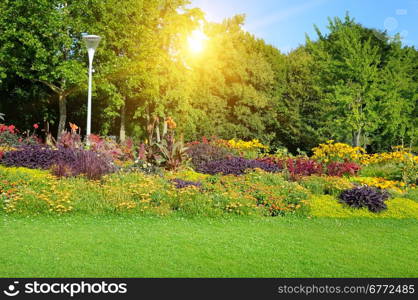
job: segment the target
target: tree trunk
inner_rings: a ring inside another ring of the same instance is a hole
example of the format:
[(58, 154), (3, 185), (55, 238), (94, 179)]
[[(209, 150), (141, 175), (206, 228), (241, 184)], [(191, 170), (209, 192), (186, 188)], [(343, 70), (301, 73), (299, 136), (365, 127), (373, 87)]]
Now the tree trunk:
[(361, 146), (361, 136), (362, 130), (363, 129), (359, 128), (355, 135), (355, 138), (354, 145), (357, 147)]
[(62, 93), (60, 93), (59, 95), (58, 93), (59, 107), (59, 120), (57, 137), (57, 141), (58, 141), (60, 137), (65, 130), (67, 115), (67, 111), (66, 104), (67, 102), (66, 95)]
[(120, 121), (120, 141), (121, 143), (125, 142), (126, 138), (126, 131), (125, 127), (126, 123), (126, 106), (125, 104), (121, 107), (120, 116), (121, 120)]

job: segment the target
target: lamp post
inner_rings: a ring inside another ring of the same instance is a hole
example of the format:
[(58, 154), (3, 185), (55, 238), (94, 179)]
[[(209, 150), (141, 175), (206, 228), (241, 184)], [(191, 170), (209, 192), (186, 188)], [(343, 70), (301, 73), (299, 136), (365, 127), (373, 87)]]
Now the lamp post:
[(89, 68), (88, 91), (88, 106), (87, 117), (86, 136), (86, 140), (89, 145), (89, 140), (88, 138), (91, 133), (91, 121), (92, 99), (92, 70), (93, 60), (96, 48), (97, 48), (101, 39), (101, 37), (96, 35), (84, 35), (83, 38), (86, 44), (88, 52), (89, 64)]

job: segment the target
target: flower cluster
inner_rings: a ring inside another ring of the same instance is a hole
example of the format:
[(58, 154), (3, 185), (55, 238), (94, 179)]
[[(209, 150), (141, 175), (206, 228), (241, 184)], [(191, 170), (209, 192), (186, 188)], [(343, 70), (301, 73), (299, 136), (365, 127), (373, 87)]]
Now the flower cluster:
[(226, 145), (229, 148), (239, 150), (243, 150), (264, 149), (269, 149), (269, 147), (265, 145), (262, 144), (258, 139), (254, 139), (250, 141), (247, 141), (232, 139), (230, 140), (219, 140), (218, 143)]
[(379, 153), (373, 154), (366, 154), (362, 155), (361, 160), (362, 163), (366, 165), (373, 164), (383, 163), (388, 162), (393, 162), (397, 163), (402, 162), (411, 161), (417, 164), (418, 164), (418, 156), (415, 155), (410, 152), (405, 148), (401, 146), (392, 147), (394, 151), (390, 152)]
[[(73, 210), (72, 202), (71, 198), (73, 194), (72, 189), (67, 189), (66, 185), (61, 183), (52, 176), (43, 171), (31, 170), (20, 168), (8, 168), (6, 172), (10, 173), (7, 180), (0, 181), (0, 197), (3, 201), (3, 208), (5, 212), (10, 213), (16, 212), (19, 213), (56, 213), (61, 214), (69, 212)], [(2, 168), (0, 175), (5, 171)]]
[(165, 122), (167, 123), (167, 127), (172, 130), (176, 128), (177, 126), (176, 122), (174, 121), (172, 117), (168, 117)]
[(14, 125), (10, 125), (8, 126), (4, 124), (0, 124), (0, 133), (7, 132), (12, 133), (10, 134), (15, 134), (16, 132), (16, 127)]
[(127, 202), (122, 202), (116, 205), (116, 209), (119, 210), (129, 210), (133, 209), (137, 207), (137, 203), (133, 201), (125, 201)]
[(223, 147), (234, 153), (236, 155), (252, 159), (258, 158), (262, 152), (266, 152), (269, 151), (269, 147), (262, 144), (259, 140), (255, 139), (250, 141), (236, 140), (237, 139), (226, 140), (218, 139), (213, 142), (215, 145)]
[(391, 180), (387, 180), (383, 178), (375, 177), (356, 177), (351, 180), (352, 181), (359, 184), (366, 185), (371, 187), (375, 187), (381, 189), (386, 189), (395, 191), (399, 193), (403, 193), (403, 189), (407, 188), (404, 182)]
[(360, 147), (353, 147), (347, 144), (341, 143), (335, 143), (332, 139), (324, 144), (320, 144), (319, 146), (312, 149), (313, 153), (312, 159), (322, 162), (326, 164), (330, 162), (343, 162), (347, 161), (352, 162), (359, 162), (362, 160), (363, 156), (366, 152), (364, 148)]
[(203, 186), (203, 189), (207, 191), (210, 195), (221, 195), (227, 199), (227, 204), (224, 209), (229, 212), (234, 211), (239, 214), (244, 214), (243, 210), (254, 211), (261, 210), (262, 213), (271, 216), (277, 216), (294, 212), (306, 207), (306, 201), (308, 197), (308, 191), (297, 183), (287, 181), (279, 174), (269, 173), (260, 170), (248, 173), (242, 176), (223, 176), (212, 181), (210, 177)]

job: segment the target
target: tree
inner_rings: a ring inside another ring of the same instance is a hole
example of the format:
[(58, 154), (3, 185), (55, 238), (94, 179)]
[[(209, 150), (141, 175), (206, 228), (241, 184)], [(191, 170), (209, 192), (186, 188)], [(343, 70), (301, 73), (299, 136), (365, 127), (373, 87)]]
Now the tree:
[(324, 97), (323, 105), (327, 108), (326, 117), (327, 126), (330, 130), (330, 135), (338, 139), (347, 141), (351, 138), (352, 144), (356, 146), (364, 146), (367, 142), (367, 138), (378, 128), (380, 120), (377, 110), (379, 91), (379, 67), (381, 60), (378, 47), (373, 45), (371, 37), (364, 39), (362, 27), (347, 15), (344, 22), (338, 18), (330, 21), (329, 26), (330, 34), (326, 37), (318, 30), (319, 41), (313, 43), (308, 39), (308, 49), (314, 58), (318, 79), (321, 85)]
[(386, 149), (393, 145), (410, 145), (414, 136), (414, 131), (418, 114), (414, 114), (418, 97), (417, 83), (414, 77), (414, 66), (416, 63), (415, 50), (412, 48), (403, 48), (399, 38), (390, 43), (390, 54), (382, 71), (381, 85), (382, 95), (378, 111), (382, 123), (381, 128), (374, 137), (376, 150)]
[(261, 45), (265, 43), (242, 30), (244, 16), (238, 15), (219, 24), (209, 23), (205, 26), (205, 32), (209, 39), (207, 49), (197, 58), (190, 58), (187, 63), (191, 68), (193, 81), (192, 104), (196, 118), (197, 117), (195, 134), (196, 138), (203, 135), (216, 135), (223, 138), (238, 138), (249, 139), (256, 138), (268, 143), (274, 138), (274, 132), (267, 132), (267, 124), (271, 123), (274, 119), (273, 101), (271, 96), (274, 83), (274, 73), (266, 58), (266, 54)]
[(298, 148), (304, 151), (309, 151), (321, 141), (324, 139), (322, 133), (324, 113), (323, 105), (321, 105), (321, 99), (320, 90), (314, 76), (314, 59), (308, 52), (305, 47), (301, 46), (288, 54), (280, 68), (284, 69), (285, 75), (284, 82), (280, 84), (283, 86), (283, 91), (278, 108), (278, 137), (284, 146), (293, 152), (297, 152)]
[[(1, 47), (0, 54), (7, 70), (24, 79), (28, 79), (34, 82), (39, 82), (50, 88), (56, 96), (59, 106), (58, 136), (64, 131), (67, 117), (67, 99), (69, 95), (79, 88), (82, 83), (86, 81), (85, 51), (80, 43), (81, 35), (79, 20), (73, 17), (72, 2), (60, 0), (36, 0), (30, 1), (18, 0), (14, 1), (4, 0), (1, 7), (0, 26), (0, 41)], [(89, 4), (82, 0), (85, 7)]]
[[(164, 117), (173, 113), (172, 109), (180, 107), (184, 102), (184, 86), (177, 83), (184, 78), (184, 68), (177, 56), (178, 49), (192, 27), (195, 27), (202, 14), (200, 10), (184, 8), (188, 1), (178, 0), (129, 0), (121, 2), (114, 0), (95, 1), (90, 2), (91, 9), (89, 14), (80, 11), (80, 18), (84, 18), (84, 23), (93, 19), (95, 24), (94, 29), (104, 37), (101, 52), (98, 56), (98, 89), (105, 93), (107, 106), (105, 112), (109, 119), (119, 118), (120, 122), (119, 133), (120, 140), (124, 142), (127, 129), (131, 135), (135, 131), (142, 130), (133, 124), (146, 127), (146, 121), (156, 116)], [(169, 105), (175, 100), (178, 105)], [(134, 123), (134, 119), (140, 120)]]

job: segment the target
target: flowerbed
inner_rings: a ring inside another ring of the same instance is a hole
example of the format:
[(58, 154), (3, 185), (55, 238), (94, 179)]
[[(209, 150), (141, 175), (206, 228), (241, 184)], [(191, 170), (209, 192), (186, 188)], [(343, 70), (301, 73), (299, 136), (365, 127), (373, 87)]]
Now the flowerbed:
[[(268, 155), (269, 148), (256, 140), (248, 142), (237, 140), (204, 139), (185, 145), (175, 134), (176, 123), (168, 118), (163, 124), (160, 134), (151, 133), (149, 143), (135, 143), (132, 139), (120, 145), (111, 139), (92, 135), (89, 140), (89, 145), (85, 145), (76, 131), (78, 126), (71, 124), (71, 132), (64, 133), (56, 144), (41, 144), (35, 134), (22, 139), (14, 127), (3, 126), (1, 131), (0, 162), (0, 203), (3, 212), (25, 214), (62, 213), (131, 213), (161, 215), (178, 214), (189, 216), (219, 216), (231, 214), (275, 217), (289, 214), (321, 216), (334, 216), (328, 209), (337, 212), (345, 211), (350, 215), (353, 210), (358, 210), (360, 215), (390, 216), (394, 213), (398, 218), (402, 211), (409, 217), (418, 217), (414, 204), (418, 202), (417, 182), (418, 174), (418, 157), (403, 148), (395, 148), (393, 153), (367, 154), (364, 149), (330, 141), (313, 149), (313, 157), (304, 155), (294, 156), (283, 150)], [(321, 213), (317, 209), (326, 203), (330, 206)], [(366, 214), (362, 213), (365, 208), (371, 210)], [(386, 212), (394, 209), (398, 211)]]
[(268, 216), (274, 216), (300, 212), (306, 207), (309, 192), (304, 188), (296, 183), (288, 182), (279, 174), (269, 174), (262, 171), (258, 171), (247, 173), (241, 176), (208, 176), (202, 182), (194, 183), (182, 179), (172, 180), (155, 175), (147, 175), (140, 172), (120, 173), (105, 176), (99, 181), (92, 181), (82, 177), (60, 179), (44, 171), (21, 168), (0, 167), (0, 193), (2, 209), (8, 213), (32, 214), (49, 213), (87, 213), (91, 214), (104, 213), (132, 213), (162, 215), (177, 213), (190, 216), (198, 215), (211, 216), (219, 216), (227, 214)]

